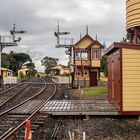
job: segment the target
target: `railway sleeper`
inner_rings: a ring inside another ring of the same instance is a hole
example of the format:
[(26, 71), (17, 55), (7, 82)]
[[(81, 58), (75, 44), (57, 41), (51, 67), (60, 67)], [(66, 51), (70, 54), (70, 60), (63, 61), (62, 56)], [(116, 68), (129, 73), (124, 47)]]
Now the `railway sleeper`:
[(44, 116), (40, 116), (36, 118), (38, 119), (36, 120), (41, 120), (45, 121), (48, 117)]
[(46, 122), (42, 121), (35, 121), (37, 122), (33, 122), (33, 124), (41, 126), (42, 125)]
[[(25, 133), (25, 131), (20, 132), (22, 133), (16, 135), (14, 138), (16, 138), (16, 140), (24, 140), (25, 138), (24, 139)], [(32, 135), (32, 138), (34, 135), (34, 131), (31, 131)], [(37, 137), (34, 138), (35, 140), (36, 138)]]
[(10, 117), (15, 118), (24, 118), (28, 117), (28, 115), (24, 115), (18, 114), (14, 115), (16, 114), (10, 114), (6, 117), (12, 118)]
[[(4, 120), (0, 122), (0, 125), (7, 125), (5, 124), (9, 125), (16, 121), (15, 119), (13, 120), (8, 120), (4, 121)], [(11, 117), (11, 119), (12, 119), (12, 118)]]
[(25, 119), (26, 118), (20, 118), (16, 117), (18, 118), (7, 118), (4, 120), (11, 121), (21, 121)]
[(34, 130), (38, 129), (39, 125), (34, 124), (32, 125), (31, 126), (31, 130)]
[[(24, 129), (22, 129), (19, 133), (14, 136), (16, 138), (22, 140), (24, 140), (25, 131), (25, 127)], [(31, 125), (31, 131), (32, 135), (35, 135), (35, 132), (37, 132), (39, 127), (39, 125)]]
[[(39, 128), (40, 127), (45, 124), (45, 120), (41, 121), (33, 120), (31, 123), (31, 129), (32, 135), (36, 135), (37, 132)], [(19, 137), (20, 139), (21, 140), (24, 138), (25, 132), (25, 128), (24, 128), (19, 132), (18, 136), (19, 135), (18, 139)]]
[(8, 126), (3, 125), (1, 129), (0, 127), (0, 131), (2, 131), (2, 132), (6, 131), (10, 129), (10, 127)]
[[(33, 126), (35, 127), (31, 126), (31, 132), (33, 133), (37, 131), (39, 127), (40, 126)], [(22, 136), (23, 135), (25, 134), (25, 129), (21, 129), (23, 130), (19, 132), (21, 133), (17, 133)]]

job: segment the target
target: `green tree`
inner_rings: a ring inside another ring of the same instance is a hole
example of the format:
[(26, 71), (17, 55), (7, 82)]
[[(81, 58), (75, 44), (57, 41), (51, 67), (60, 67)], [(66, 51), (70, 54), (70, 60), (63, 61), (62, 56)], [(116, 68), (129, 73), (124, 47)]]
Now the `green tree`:
[(30, 62), (31, 64), (32, 60), (31, 58), (28, 54), (24, 53), (17, 53), (11, 52), (9, 58), (10, 64), (9, 68), (16, 72), (17, 74), (18, 69), (23, 68), (21, 67), (25, 65), (25, 64)]
[(29, 69), (27, 76), (27, 77), (32, 78), (30, 77), (34, 77), (37, 72), (37, 70), (35, 69)]
[(101, 72), (103, 72), (105, 76), (108, 76), (108, 71), (107, 60), (107, 56), (105, 55), (102, 56), (101, 65)]
[(41, 61), (42, 64), (45, 68), (45, 73), (48, 74), (50, 68), (58, 64), (59, 59), (46, 56), (47, 57), (44, 57)]
[(28, 62), (32, 62), (32, 60), (30, 56), (28, 54), (24, 53), (16, 53), (12, 54), (12, 55), (16, 62), (18, 68), (21, 68), (24, 64)]
[(30, 69), (34, 69), (35, 68), (35, 64), (31, 62), (31, 63), (24, 64), (24, 66), (25, 66)]
[(10, 53), (9, 56), (9, 63), (10, 61), (9, 69), (13, 70), (15, 73), (17, 70), (16, 62), (15, 57), (14, 59)]
[(3, 53), (1, 55), (2, 60), (1, 61), (1, 66), (5, 68), (9, 68), (10, 63), (9, 60), (9, 54)]

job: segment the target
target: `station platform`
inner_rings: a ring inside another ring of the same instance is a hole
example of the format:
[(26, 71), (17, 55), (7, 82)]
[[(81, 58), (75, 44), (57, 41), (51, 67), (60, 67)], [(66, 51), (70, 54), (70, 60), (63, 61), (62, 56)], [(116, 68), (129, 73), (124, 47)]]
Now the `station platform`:
[(40, 111), (41, 112), (45, 112), (52, 115), (119, 115), (118, 110), (117, 108), (106, 100), (99, 100), (95, 99), (97, 100), (51, 100), (47, 103), (45, 105)]

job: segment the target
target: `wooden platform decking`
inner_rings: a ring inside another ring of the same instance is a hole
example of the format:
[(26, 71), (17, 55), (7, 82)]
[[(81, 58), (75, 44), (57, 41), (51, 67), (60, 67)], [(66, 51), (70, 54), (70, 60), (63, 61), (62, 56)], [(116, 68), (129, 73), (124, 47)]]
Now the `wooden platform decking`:
[(51, 100), (39, 111), (44, 112), (54, 115), (119, 115), (117, 108), (106, 100)]

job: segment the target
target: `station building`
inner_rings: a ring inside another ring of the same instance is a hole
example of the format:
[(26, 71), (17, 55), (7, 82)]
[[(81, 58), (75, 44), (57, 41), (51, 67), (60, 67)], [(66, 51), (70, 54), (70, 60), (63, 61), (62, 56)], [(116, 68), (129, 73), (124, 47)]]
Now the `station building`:
[(9, 69), (5, 68), (1, 68), (1, 71), (2, 79), (5, 80), (5, 78), (9, 76), (13, 76), (13, 71)]
[(49, 74), (50, 75), (69, 75), (70, 71), (70, 68), (66, 66), (60, 64), (55, 66), (51, 68), (50, 67)]
[(18, 70), (18, 76), (20, 79), (20, 75), (22, 72), (23, 76), (26, 76), (28, 73), (29, 69), (25, 67), (26, 68), (22, 68)]

